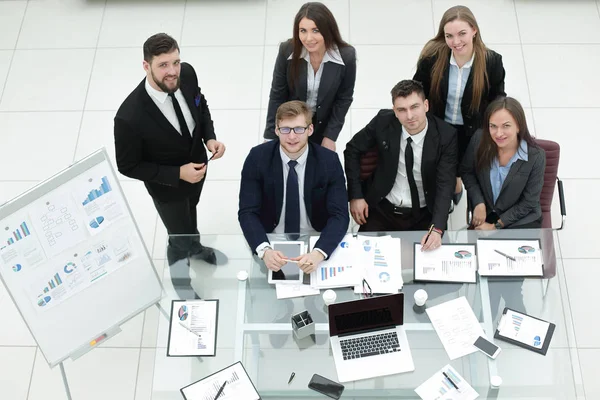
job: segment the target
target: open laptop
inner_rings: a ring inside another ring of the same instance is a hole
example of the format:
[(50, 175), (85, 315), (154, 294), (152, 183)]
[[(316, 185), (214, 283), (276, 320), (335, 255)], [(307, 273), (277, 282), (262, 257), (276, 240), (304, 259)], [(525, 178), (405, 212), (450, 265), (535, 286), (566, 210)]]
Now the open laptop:
[(333, 304), (329, 305), (329, 327), (331, 344), (339, 382), (346, 382), (411, 371), (415, 369), (406, 334), (403, 326), (404, 293), (392, 294), (359, 300)]

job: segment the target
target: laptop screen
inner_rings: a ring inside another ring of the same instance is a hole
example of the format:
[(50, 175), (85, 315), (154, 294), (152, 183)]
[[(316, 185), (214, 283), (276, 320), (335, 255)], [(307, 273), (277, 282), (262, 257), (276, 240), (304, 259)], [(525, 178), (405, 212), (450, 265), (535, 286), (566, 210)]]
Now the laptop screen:
[(359, 300), (333, 304), (329, 306), (329, 321), (330, 335), (332, 336), (345, 334), (368, 330), (392, 327), (403, 324), (403, 293), (391, 295), (382, 296)]

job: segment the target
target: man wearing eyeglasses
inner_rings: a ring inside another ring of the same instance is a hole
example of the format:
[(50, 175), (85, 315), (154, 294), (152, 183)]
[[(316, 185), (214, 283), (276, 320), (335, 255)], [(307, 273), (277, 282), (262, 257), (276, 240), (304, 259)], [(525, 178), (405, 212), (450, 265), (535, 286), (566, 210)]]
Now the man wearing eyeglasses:
[(251, 249), (264, 261), (267, 268), (277, 272), (285, 263), (286, 255), (271, 248), (266, 233), (286, 233), (292, 236), (316, 231), (321, 233), (313, 251), (294, 259), (305, 273), (313, 272), (320, 263), (332, 253), (347, 231), (349, 220), (347, 194), (343, 170), (337, 154), (308, 140), (313, 133), (312, 112), (305, 102), (292, 101), (281, 104), (276, 113), (276, 139), (254, 147), (246, 158), (242, 172), (238, 216), (242, 230)]

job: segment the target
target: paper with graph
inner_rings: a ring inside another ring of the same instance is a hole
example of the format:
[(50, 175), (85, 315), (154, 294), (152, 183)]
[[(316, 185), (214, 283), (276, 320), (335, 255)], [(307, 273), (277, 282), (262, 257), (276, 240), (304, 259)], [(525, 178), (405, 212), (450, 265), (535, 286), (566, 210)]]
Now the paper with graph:
[[(403, 286), (401, 271), (400, 239), (387, 236), (382, 237), (360, 236), (355, 237), (350, 234), (344, 237), (330, 257), (321, 263), (317, 269), (311, 275), (311, 287), (319, 289), (353, 286), (355, 293), (363, 293), (363, 279), (367, 281), (373, 293), (397, 293)], [(313, 249), (319, 237), (310, 237), (310, 248)]]
[(530, 317), (530, 316), (508, 309), (500, 322), (498, 328), (498, 333), (504, 338), (510, 339), (541, 350), (546, 340), (546, 336), (549, 330), (550, 323), (545, 321)]
[(415, 391), (423, 400), (473, 400), (478, 398), (478, 394), (451, 365), (447, 365), (439, 371), (417, 388)]
[(373, 293), (382, 294), (390, 294), (397, 293), (403, 286), (403, 281), (401, 273), (401, 239), (388, 236), (379, 237), (363, 236), (358, 235), (356, 239), (359, 243), (359, 256), (357, 259), (362, 267), (361, 272), (362, 277), (360, 284), (355, 286), (354, 293), (363, 293), (362, 279), (366, 281), (371, 288)]
[(260, 400), (260, 396), (240, 361), (234, 364), (203, 379), (181, 389), (181, 392), (185, 400), (215, 400), (218, 392), (226, 381), (225, 387), (217, 399), (221, 400)]
[[(345, 236), (328, 259), (320, 263), (318, 267), (311, 275), (311, 287), (321, 289), (354, 286), (358, 284), (362, 278), (356, 261), (357, 245), (356, 239), (349, 234)], [(319, 238), (318, 236), (310, 237), (310, 248), (313, 249)]]
[(479, 275), (484, 276), (543, 276), (543, 258), (539, 240), (527, 240), (515, 239), (505, 240), (477, 239), (477, 249), (479, 264)]
[(453, 282), (476, 283), (477, 261), (475, 251), (475, 245), (463, 244), (444, 244), (437, 249), (426, 251), (421, 250), (422, 247), (420, 243), (415, 243), (414, 248), (414, 279), (418, 281)]

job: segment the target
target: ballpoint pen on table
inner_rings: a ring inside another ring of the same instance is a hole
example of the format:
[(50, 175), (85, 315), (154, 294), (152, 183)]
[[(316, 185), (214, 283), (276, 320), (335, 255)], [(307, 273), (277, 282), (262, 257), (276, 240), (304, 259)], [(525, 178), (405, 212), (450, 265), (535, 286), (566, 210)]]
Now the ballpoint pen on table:
[(193, 331), (187, 326), (180, 321), (179, 324), (189, 332), (199, 337), (201, 337), (202, 336), (198, 333)]
[(295, 372), (292, 372), (290, 377), (288, 381), (288, 385), (292, 382), (295, 376)]
[(216, 400), (222, 393), (227, 382), (228, 381), (225, 381), (215, 396), (214, 400)]
[(494, 251), (499, 254), (511, 260), (516, 262), (516, 258), (511, 256), (496, 249)]
[(446, 372), (442, 371), (442, 373), (444, 376), (452, 385), (457, 391), (460, 391), (457, 385), (449, 376)]

